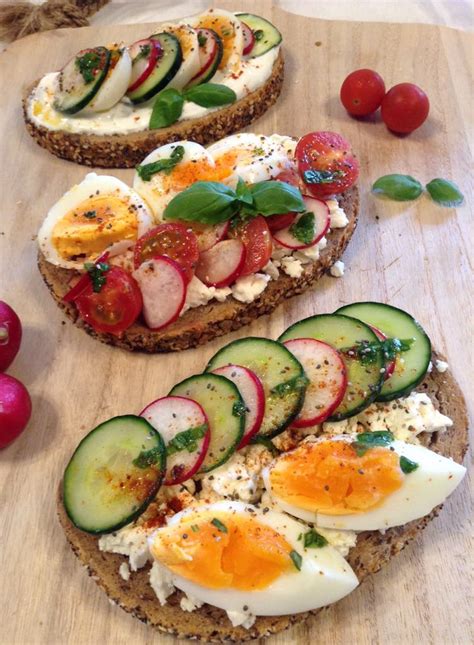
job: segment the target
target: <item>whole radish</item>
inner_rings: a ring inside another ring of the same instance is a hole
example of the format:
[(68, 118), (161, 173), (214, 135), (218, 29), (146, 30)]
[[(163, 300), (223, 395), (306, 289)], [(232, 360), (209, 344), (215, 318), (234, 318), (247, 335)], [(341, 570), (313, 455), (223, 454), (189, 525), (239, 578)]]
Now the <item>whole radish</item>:
[(0, 301), (0, 372), (4, 372), (10, 365), (13, 361), (17, 354), (20, 346), (22, 335), (22, 328), (20, 320), (14, 310), (4, 301)]
[(13, 377), (5, 374), (0, 374), (0, 448), (4, 448), (23, 432), (30, 418), (32, 406), (30, 397), (28, 391), (22, 383)]

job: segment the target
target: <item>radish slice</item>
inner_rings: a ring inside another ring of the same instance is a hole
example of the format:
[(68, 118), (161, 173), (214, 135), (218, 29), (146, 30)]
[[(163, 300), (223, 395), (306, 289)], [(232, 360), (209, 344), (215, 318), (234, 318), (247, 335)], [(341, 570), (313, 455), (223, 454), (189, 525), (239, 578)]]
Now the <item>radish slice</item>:
[(164, 485), (177, 485), (192, 477), (199, 469), (206, 455), (210, 440), (210, 429), (208, 419), (202, 407), (195, 401), (179, 396), (168, 396), (157, 400), (148, 405), (139, 415), (144, 418), (159, 432), (164, 441), (167, 448), (166, 472)]
[(253, 32), (249, 26), (245, 23), (241, 21), (242, 28), (242, 32), (244, 41), (243, 55), (249, 54), (253, 48), (255, 41), (255, 37)]
[(132, 273), (139, 284), (143, 299), (143, 312), (146, 323), (153, 330), (159, 330), (175, 321), (178, 317), (184, 305), (187, 290), (185, 277), (182, 270), (176, 262), (166, 256), (159, 256), (144, 262)]
[(143, 39), (132, 44), (129, 48), (129, 53), (132, 59), (132, 71), (129, 86), (127, 92), (134, 91), (146, 80), (153, 70), (159, 57), (162, 53), (162, 49), (161, 45), (158, 41), (150, 39)]
[(186, 222), (187, 228), (190, 228), (195, 233), (198, 243), (199, 252), (201, 253), (210, 249), (226, 237), (231, 223), (227, 221), (220, 224), (214, 225), (206, 225), (193, 222), (193, 223)]
[(229, 286), (239, 276), (245, 261), (245, 246), (239, 239), (231, 239), (219, 242), (207, 251), (202, 253), (195, 272), (196, 276), (208, 286), (221, 287)]
[(312, 426), (321, 423), (327, 419), (342, 401), (347, 387), (347, 377), (344, 363), (338, 351), (328, 344), (321, 341), (309, 338), (288, 340), (284, 344), (301, 363), (309, 382), (306, 392), (303, 407), (292, 426), (296, 428), (302, 428)]
[(265, 395), (262, 383), (255, 373), (247, 368), (241, 366), (230, 364), (213, 370), (213, 373), (224, 376), (233, 382), (237, 387), (243, 399), (246, 408), (246, 412), (244, 434), (237, 448), (237, 450), (242, 448), (248, 444), (250, 440), (260, 429), (264, 414), (265, 408)]
[(204, 41), (204, 45), (199, 46), (200, 69), (191, 79), (190, 83), (205, 73), (213, 63), (218, 53), (218, 42), (216, 39), (216, 35), (213, 31), (206, 29), (198, 29), (198, 39), (202, 39)]
[[(384, 380), (388, 380), (393, 373), (395, 369), (396, 365), (396, 360), (392, 360), (385, 365), (385, 369)], [(371, 325), (368, 325), (373, 331), (377, 337), (380, 341), (386, 340), (388, 337), (379, 329)]]
[[(311, 247), (315, 244), (325, 235), (329, 228), (330, 224), (330, 218), (329, 209), (325, 202), (311, 197), (303, 196), (307, 211), (314, 213), (315, 219), (313, 240), (308, 244), (304, 244), (293, 235), (291, 231), (291, 226), (273, 233), (273, 237), (277, 243), (287, 248), (294, 249), (299, 249)], [(301, 218), (303, 214), (299, 214), (295, 220), (295, 224)]]

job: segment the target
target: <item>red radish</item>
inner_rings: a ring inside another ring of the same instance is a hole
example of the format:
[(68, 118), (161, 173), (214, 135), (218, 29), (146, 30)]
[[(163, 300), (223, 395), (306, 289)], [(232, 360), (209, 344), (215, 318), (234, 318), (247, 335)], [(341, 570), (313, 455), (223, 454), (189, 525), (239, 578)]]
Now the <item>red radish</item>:
[(144, 39), (134, 43), (129, 47), (129, 51), (132, 61), (132, 70), (130, 84), (126, 92), (135, 91), (150, 75), (155, 67), (158, 59), (162, 54), (162, 49), (161, 45), (158, 41), (151, 39)]
[(245, 23), (241, 21), (242, 29), (242, 33), (244, 41), (243, 55), (249, 54), (253, 48), (255, 41), (255, 37), (253, 32), (251, 28)]
[(250, 440), (260, 429), (265, 409), (265, 395), (262, 383), (256, 374), (252, 371), (242, 366), (234, 365), (230, 364), (213, 370), (213, 373), (224, 376), (233, 382), (237, 387), (242, 397), (246, 407), (246, 413), (244, 434), (237, 448), (239, 450), (248, 444)]
[(143, 296), (143, 315), (148, 326), (154, 330), (159, 330), (175, 321), (178, 317), (184, 305), (187, 289), (184, 273), (176, 262), (166, 256), (158, 256), (142, 263), (132, 274), (138, 283)]
[[(315, 198), (304, 196), (304, 201), (308, 211), (312, 212), (315, 216), (314, 233), (313, 238), (310, 244), (304, 244), (294, 236), (291, 230), (291, 226), (273, 233), (273, 237), (277, 243), (287, 248), (294, 249), (299, 249), (311, 247), (319, 241), (326, 233), (330, 226), (330, 216), (329, 209), (325, 202)], [(304, 214), (298, 214), (294, 224), (296, 224)]]
[(290, 227), (294, 222), (296, 218), (297, 214), (290, 212), (289, 213), (277, 214), (266, 217), (266, 220), (271, 233)]
[(212, 30), (204, 29), (198, 29), (198, 39), (204, 41), (204, 44), (199, 46), (200, 68), (198, 72), (192, 78), (188, 85), (192, 85), (193, 81), (205, 73), (214, 62), (219, 53), (219, 46), (218, 41), (216, 38), (216, 34)]
[(20, 320), (15, 311), (4, 301), (0, 301), (0, 372), (5, 371), (13, 361), (19, 351), (22, 335), (22, 328)]
[(198, 262), (195, 273), (198, 278), (208, 286), (221, 287), (227, 286), (236, 280), (240, 273), (245, 261), (246, 254), (244, 245), (240, 240), (234, 239), (219, 242), (207, 251), (202, 253)]
[[(396, 359), (390, 361), (386, 364), (385, 368), (384, 381), (390, 378), (394, 371), (396, 366)], [(380, 341), (386, 340), (388, 337), (379, 329), (369, 324), (369, 326), (372, 330)]]
[(193, 400), (178, 396), (167, 396), (159, 399), (151, 403), (142, 411), (140, 416), (144, 417), (161, 435), (167, 447), (167, 457), (165, 485), (176, 485), (182, 483), (193, 476), (199, 469), (206, 455), (211, 435), (208, 419), (202, 407)]
[[(90, 284), (90, 277), (88, 271), (79, 278), (79, 279), (70, 290), (63, 297), (63, 302), (73, 302), (87, 289)], [(97, 264), (103, 262), (107, 262), (109, 256), (109, 252), (104, 252), (97, 259), (94, 264)]]
[(326, 343), (310, 338), (303, 338), (286, 341), (284, 344), (296, 357), (300, 361), (309, 380), (302, 409), (292, 426), (298, 428), (308, 427), (324, 422), (338, 406), (344, 397), (347, 385), (347, 377), (345, 365), (338, 351)]
[(197, 222), (186, 222), (186, 226), (193, 231), (197, 239), (199, 253), (201, 253), (208, 250), (226, 237), (231, 222), (227, 221), (216, 225), (211, 225), (201, 224)]
[(31, 400), (28, 391), (22, 383), (13, 377), (5, 374), (0, 374), (0, 448), (4, 448), (23, 432), (30, 418), (32, 407)]

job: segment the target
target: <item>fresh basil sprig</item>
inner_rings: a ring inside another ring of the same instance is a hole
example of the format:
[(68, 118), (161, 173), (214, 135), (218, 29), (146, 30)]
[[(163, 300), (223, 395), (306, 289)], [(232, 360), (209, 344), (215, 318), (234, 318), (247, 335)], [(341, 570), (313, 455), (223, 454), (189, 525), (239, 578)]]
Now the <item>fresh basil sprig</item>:
[(290, 226), (289, 231), (296, 239), (304, 244), (309, 245), (313, 241), (315, 228), (315, 216), (313, 212), (307, 211), (309, 212), (304, 213)]
[(433, 200), (442, 206), (453, 207), (461, 205), (464, 201), (464, 197), (457, 186), (454, 183), (444, 179), (436, 178), (431, 181), (426, 185), (426, 189)]
[(185, 151), (184, 147), (178, 144), (172, 152), (169, 158), (165, 158), (146, 164), (136, 166), (137, 175), (144, 181), (150, 181), (154, 174), (163, 171), (168, 175), (171, 171), (183, 158)]
[(416, 199), (422, 194), (423, 190), (421, 183), (409, 175), (395, 174), (392, 174), (383, 176), (376, 180), (372, 187), (372, 193), (384, 196), (397, 201), (408, 201)]
[(221, 106), (235, 102), (237, 98), (235, 92), (230, 88), (222, 84), (208, 83), (199, 85), (183, 90), (183, 96), (186, 101), (192, 102), (203, 107), (216, 107)]
[(250, 189), (253, 199), (252, 208), (254, 212), (267, 216), (290, 212), (304, 212), (306, 209), (301, 193), (298, 188), (286, 182), (274, 181), (263, 181), (250, 185)]

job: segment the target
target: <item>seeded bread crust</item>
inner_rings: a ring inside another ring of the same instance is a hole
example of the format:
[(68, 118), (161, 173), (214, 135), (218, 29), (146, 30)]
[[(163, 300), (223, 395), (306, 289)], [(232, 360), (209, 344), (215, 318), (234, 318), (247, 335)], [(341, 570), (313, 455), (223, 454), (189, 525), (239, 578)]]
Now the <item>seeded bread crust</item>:
[[(135, 573), (125, 582), (118, 573), (120, 564), (125, 561), (123, 556), (99, 551), (97, 537), (86, 534), (73, 526), (66, 514), (62, 503), (60, 486), (57, 502), (58, 517), (72, 550), (86, 568), (89, 574), (111, 599), (125, 610), (157, 630), (175, 635), (180, 638), (190, 638), (206, 642), (241, 642), (263, 637), (283, 631), (292, 625), (305, 620), (322, 610), (317, 610), (289, 616), (259, 617), (249, 630), (232, 626), (224, 611), (206, 604), (192, 612), (185, 612), (178, 606), (183, 595), (179, 590), (169, 598), (166, 605), (161, 606), (149, 583), (149, 565)], [(466, 406), (462, 392), (450, 372), (441, 373), (433, 370), (416, 390), (428, 393), (436, 408), (453, 420), (453, 426), (442, 433), (419, 435), (423, 445), (458, 462), (462, 461), (468, 446), (468, 424)], [(429, 522), (437, 516), (443, 506), (438, 506), (428, 516), (400, 527), (388, 529), (383, 535), (377, 531), (370, 531), (359, 534), (356, 547), (352, 548), (347, 559), (353, 568), (360, 582), (381, 569), (425, 528)], [(433, 361), (442, 357), (433, 353)]]
[(241, 303), (230, 297), (224, 302), (213, 301), (209, 304), (188, 310), (173, 323), (161, 331), (151, 331), (144, 323), (139, 321), (132, 326), (120, 337), (105, 333), (97, 333), (79, 317), (75, 305), (66, 303), (62, 299), (70, 289), (69, 283), (75, 272), (52, 265), (39, 253), (38, 266), (44, 280), (57, 304), (75, 324), (100, 341), (126, 350), (153, 353), (178, 351), (201, 345), (217, 337), (238, 329), (265, 314), (269, 314), (283, 301), (308, 289), (341, 257), (357, 225), (359, 206), (359, 195), (357, 187), (353, 187), (341, 196), (340, 205), (345, 211), (349, 221), (345, 228), (332, 230), (328, 237), (327, 247), (321, 251), (319, 260), (305, 266), (303, 275), (299, 278), (292, 278), (281, 272), (278, 279), (270, 282), (264, 292), (253, 302), (249, 304)]
[(39, 145), (58, 157), (81, 164), (93, 167), (114, 168), (129, 168), (134, 167), (156, 148), (164, 144), (181, 140), (189, 140), (204, 144), (216, 141), (249, 125), (265, 113), (276, 101), (281, 91), (284, 75), (284, 61), (281, 49), (273, 67), (272, 74), (261, 87), (228, 107), (212, 112), (201, 118), (182, 121), (169, 127), (128, 134), (102, 135), (73, 133), (61, 130), (55, 131), (36, 124), (30, 119), (27, 109), (28, 100), (38, 80), (26, 90), (23, 97), (23, 114), (27, 129)]

